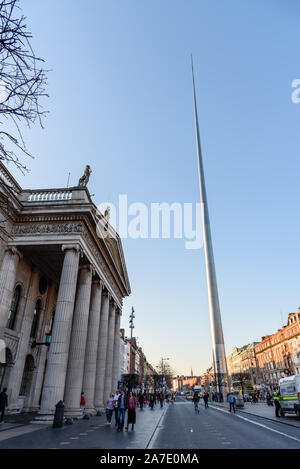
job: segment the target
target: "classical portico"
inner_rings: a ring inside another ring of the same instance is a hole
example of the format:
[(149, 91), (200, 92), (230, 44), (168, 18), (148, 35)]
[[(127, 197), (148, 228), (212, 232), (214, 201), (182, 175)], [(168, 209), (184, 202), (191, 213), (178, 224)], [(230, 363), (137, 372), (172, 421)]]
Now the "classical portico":
[[(9, 191), (7, 181), (14, 186), (11, 211), (13, 221), (5, 224), (7, 237), (0, 251), (0, 337), (5, 343), (8, 362), (1, 367), (0, 384), (8, 387), (10, 401), (13, 405), (12, 411), (37, 410), (40, 421), (52, 419), (56, 404), (62, 399), (65, 404), (65, 413), (69, 416), (81, 416), (80, 397), (84, 391), (87, 412), (94, 413), (104, 406), (107, 394), (115, 390), (119, 376), (120, 325), (123, 298), (130, 294), (130, 287), (120, 238), (94, 204), (86, 187), (82, 186), (64, 189), (34, 190), (22, 190), (2, 164), (0, 174), (6, 185), (0, 187), (4, 195)], [(100, 232), (107, 235), (98, 237)], [(47, 342), (51, 345), (39, 345)]]

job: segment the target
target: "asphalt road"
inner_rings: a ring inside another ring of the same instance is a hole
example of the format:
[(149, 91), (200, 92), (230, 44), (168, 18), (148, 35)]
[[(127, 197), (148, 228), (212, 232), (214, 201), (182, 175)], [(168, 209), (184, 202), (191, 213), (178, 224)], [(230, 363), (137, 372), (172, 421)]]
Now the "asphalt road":
[(300, 449), (300, 429), (267, 420), (263, 418), (243, 414), (238, 411), (234, 414), (225, 409), (214, 408), (213, 404), (209, 404), (209, 408), (205, 409), (203, 405), (199, 406), (200, 413), (195, 415), (193, 403), (179, 396), (173, 406), (170, 405), (162, 424), (152, 441), (150, 448), (155, 449), (269, 449)]
[[(89, 420), (80, 420), (71, 425), (65, 425), (59, 429), (47, 427), (21, 435), (0, 440), (0, 449), (137, 449), (279, 449), (300, 449), (300, 428), (294, 427), (273, 421), (243, 413), (238, 410), (236, 414), (232, 414), (225, 408), (221, 409), (210, 404), (207, 410), (200, 404), (200, 414), (195, 414), (193, 403), (177, 396), (175, 404), (165, 404), (162, 410), (158, 404), (152, 412), (147, 406), (143, 411), (137, 410), (137, 422), (134, 431), (118, 433), (114, 425), (107, 426), (105, 416), (93, 417)], [(1, 427), (0, 436), (5, 437), (5, 426)]]

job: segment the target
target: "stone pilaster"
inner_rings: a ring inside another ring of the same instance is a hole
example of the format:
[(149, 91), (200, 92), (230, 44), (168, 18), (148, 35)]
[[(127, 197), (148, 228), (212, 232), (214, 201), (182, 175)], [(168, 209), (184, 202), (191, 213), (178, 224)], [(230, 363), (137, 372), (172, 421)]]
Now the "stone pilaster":
[(108, 330), (107, 344), (106, 367), (105, 375), (104, 392), (104, 404), (105, 404), (109, 395), (113, 391), (112, 384), (113, 361), (114, 349), (115, 325), (115, 312), (116, 308), (114, 302), (111, 302), (110, 307), (109, 313)]
[(8, 386), (10, 392), (9, 401), (9, 410), (15, 413), (18, 409), (18, 402), (19, 394), (24, 368), (29, 343), (33, 317), (38, 291), (39, 275), (37, 270), (34, 267), (32, 270), (26, 302), (22, 326), (16, 358), (16, 362), (11, 371)]
[(97, 354), (99, 335), (100, 317), (101, 309), (102, 287), (100, 280), (95, 280), (92, 285), (90, 307), (88, 327), (87, 340), (85, 355), (84, 372), (82, 390), (84, 392), (86, 404), (85, 409), (87, 413), (95, 414), (96, 412), (94, 403), (95, 387), (97, 364)]
[(82, 387), (86, 344), (90, 304), (92, 275), (92, 270), (90, 266), (84, 266), (80, 268), (77, 290), (77, 293), (72, 326), (69, 354), (66, 378), (64, 399), (66, 416), (81, 416), (80, 401)]
[(3, 260), (0, 272), (0, 340), (3, 340), (4, 330), (7, 322), (13, 295), (16, 278), (17, 268), (20, 258), (21, 260), (22, 255), (15, 247), (11, 247), (6, 249)]
[(112, 386), (113, 392), (116, 388), (117, 390), (117, 385), (118, 381), (120, 378), (120, 323), (121, 313), (119, 309), (116, 309), (115, 320), (114, 344), (113, 357)]
[(97, 355), (97, 365), (95, 387), (95, 391), (94, 402), (96, 410), (103, 409), (104, 389), (104, 385), (106, 365), (107, 341), (108, 327), (109, 307), (109, 303), (110, 297), (107, 291), (102, 294), (101, 314), (100, 319), (99, 335)]
[(61, 247), (65, 253), (59, 288), (57, 303), (51, 341), (47, 357), (47, 365), (44, 383), (42, 399), (38, 419), (40, 420), (52, 418), (55, 410), (55, 405), (61, 400), (63, 400), (68, 359), (70, 338), (75, 297), (79, 262), (79, 245), (65, 245)]

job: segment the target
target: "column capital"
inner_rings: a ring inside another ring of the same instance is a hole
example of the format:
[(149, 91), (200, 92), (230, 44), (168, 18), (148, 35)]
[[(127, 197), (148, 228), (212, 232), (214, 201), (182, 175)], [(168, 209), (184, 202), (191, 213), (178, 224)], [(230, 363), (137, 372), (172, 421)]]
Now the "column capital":
[(79, 244), (75, 243), (77, 244), (63, 244), (62, 246), (62, 250), (63, 252), (67, 250), (75, 250), (77, 252), (82, 252), (82, 250)]
[(103, 293), (104, 296), (108, 297), (108, 300), (111, 301), (112, 297), (109, 291), (108, 290), (104, 290)]
[(87, 270), (88, 272), (93, 273), (93, 270), (91, 265), (89, 264), (83, 264), (85, 265), (80, 265), (78, 269), (79, 272), (83, 270)]
[(93, 280), (92, 283), (94, 285), (99, 285), (101, 289), (101, 291), (104, 287), (104, 284), (102, 280), (98, 278), (97, 278)]
[(5, 250), (6, 252), (10, 252), (14, 255), (16, 255), (20, 258), (18, 259), (21, 260), (23, 256), (21, 252), (16, 248), (18, 247), (12, 246), (8, 246)]

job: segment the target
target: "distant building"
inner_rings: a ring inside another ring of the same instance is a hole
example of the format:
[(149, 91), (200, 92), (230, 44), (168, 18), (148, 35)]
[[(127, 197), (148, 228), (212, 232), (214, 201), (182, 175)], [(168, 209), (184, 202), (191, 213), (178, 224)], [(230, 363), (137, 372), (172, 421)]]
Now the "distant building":
[(179, 392), (183, 391), (187, 392), (192, 390), (195, 385), (199, 385), (200, 383), (200, 376), (185, 376), (181, 376), (173, 377), (173, 381), (172, 379), (173, 385), (173, 390), (178, 390)]
[(255, 345), (255, 350), (259, 368), (262, 375), (262, 385), (271, 389), (276, 388), (281, 377), (294, 374), (300, 374), (300, 307), (297, 312), (289, 314), (287, 324), (280, 329), (276, 333), (267, 336), (263, 336), (261, 342)]
[(236, 378), (237, 382), (239, 377), (244, 377), (245, 381), (245, 390), (251, 391), (255, 389), (260, 387), (260, 372), (257, 361), (256, 357), (255, 348), (257, 342), (253, 342), (246, 345), (240, 348), (235, 347), (231, 355), (227, 357), (228, 374), (231, 379), (231, 384), (233, 384), (233, 378)]

